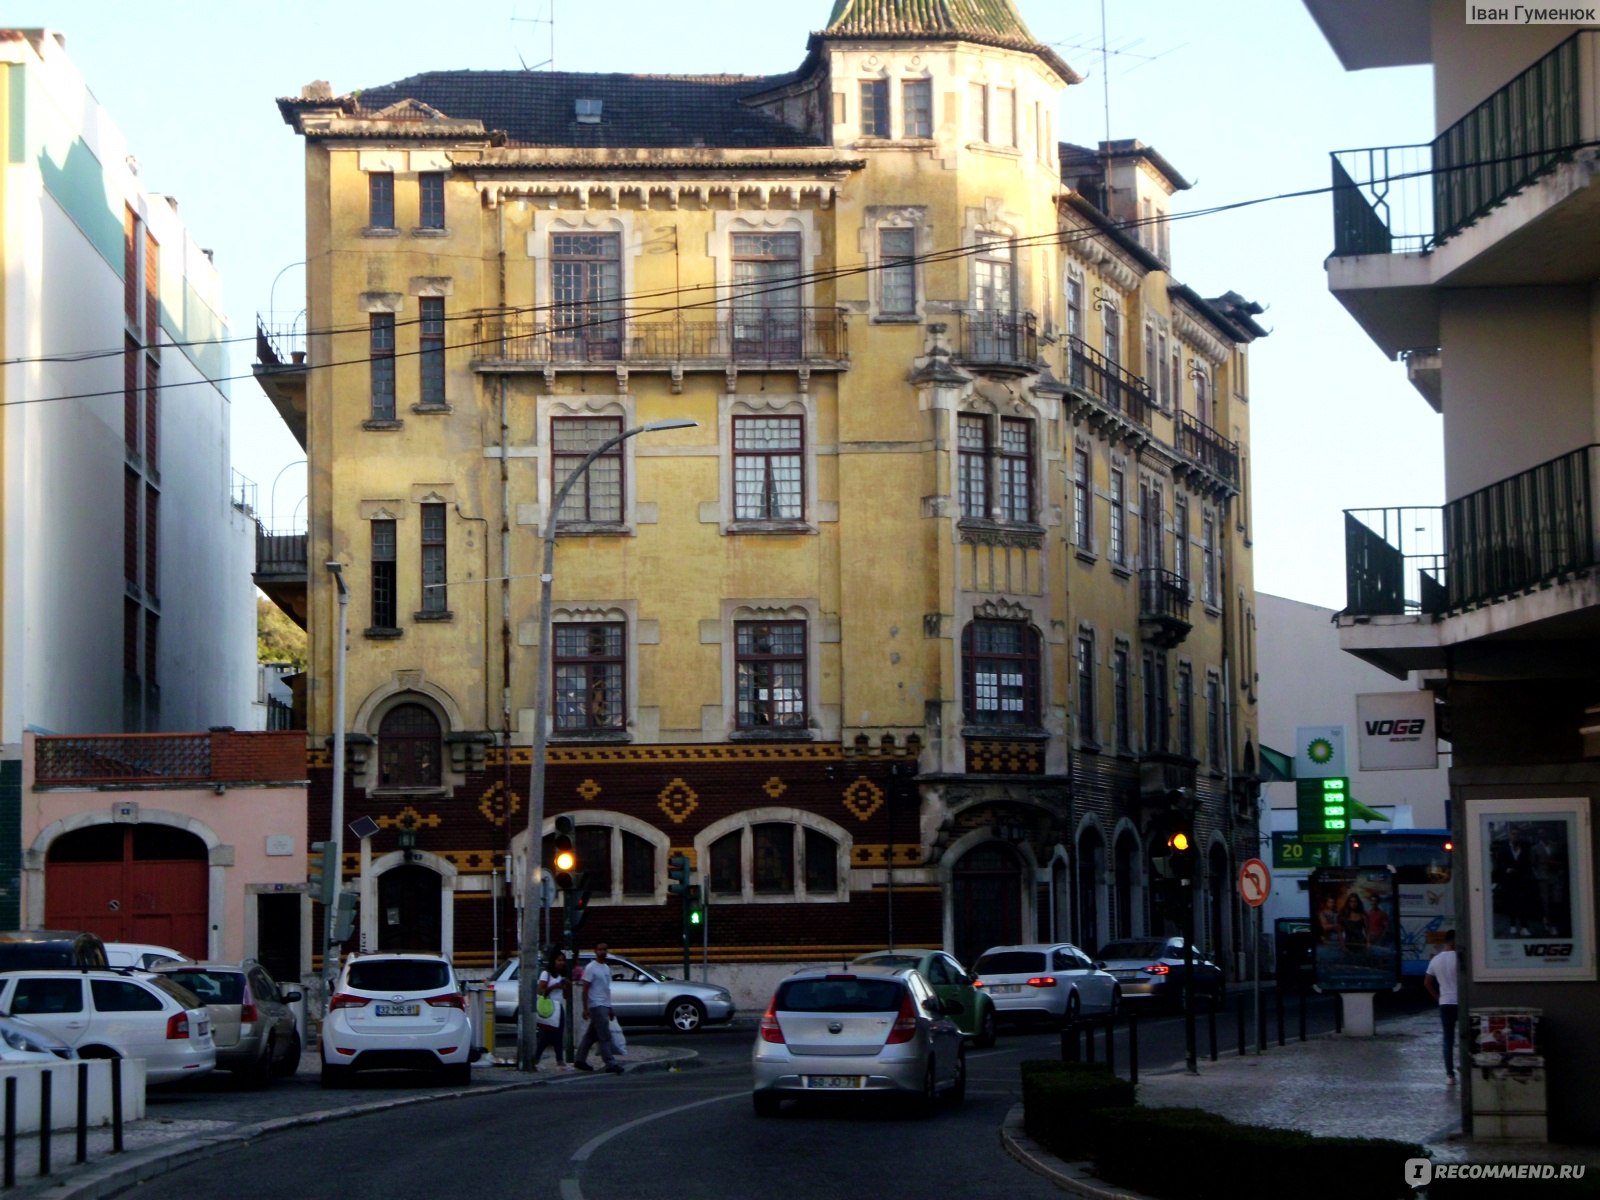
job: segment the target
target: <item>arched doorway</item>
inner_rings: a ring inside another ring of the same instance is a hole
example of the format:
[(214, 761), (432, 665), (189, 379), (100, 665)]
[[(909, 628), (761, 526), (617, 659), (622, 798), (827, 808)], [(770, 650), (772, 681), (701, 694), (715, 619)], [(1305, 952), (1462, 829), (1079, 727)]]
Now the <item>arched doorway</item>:
[(1137, 886), (1138, 864), (1138, 845), (1131, 832), (1125, 828), (1116, 838), (1114, 861), (1115, 908), (1112, 935), (1117, 938), (1132, 938), (1135, 934), (1136, 925), (1143, 925), (1135, 919), (1139, 893)]
[(996, 945), (1016, 944), (1022, 940), (1022, 865), (1015, 852), (1002, 843), (988, 842), (973, 848), (963, 855), (952, 870), (952, 895), (955, 956), (969, 968), (983, 952)]
[(1090, 826), (1084, 830), (1079, 839), (1077, 883), (1077, 929), (1075, 939), (1077, 945), (1092, 957), (1102, 940), (1102, 920), (1105, 907), (1103, 894), (1106, 865), (1106, 848), (1098, 827)]
[(407, 864), (392, 868), (378, 877), (378, 907), (377, 918), (379, 951), (424, 951), (439, 952), (442, 948), (441, 911), (441, 875), (426, 866)]
[(173, 826), (151, 823), (123, 824), (104, 823), (69, 832), (54, 840), (47, 851), (45, 873), (45, 922), (48, 928), (92, 931), (106, 941), (134, 942), (172, 947), (200, 960), (208, 956), (209, 868), (206, 844), (196, 835)]

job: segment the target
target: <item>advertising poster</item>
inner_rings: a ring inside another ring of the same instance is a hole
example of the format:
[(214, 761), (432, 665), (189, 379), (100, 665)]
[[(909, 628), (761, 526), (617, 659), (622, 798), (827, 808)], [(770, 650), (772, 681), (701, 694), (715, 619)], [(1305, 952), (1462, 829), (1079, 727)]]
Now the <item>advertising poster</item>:
[(1596, 977), (1589, 863), (1588, 799), (1469, 800), (1468, 819), (1473, 848), (1469, 862), (1469, 891), (1474, 914), (1473, 963), (1475, 977), (1492, 980), (1591, 980)]
[(1312, 933), (1315, 939), (1315, 976), (1317, 985), (1325, 992), (1372, 992), (1392, 989), (1399, 981), (1401, 961), (1397, 894), (1391, 869), (1384, 867), (1322, 868), (1313, 871), (1309, 883)]

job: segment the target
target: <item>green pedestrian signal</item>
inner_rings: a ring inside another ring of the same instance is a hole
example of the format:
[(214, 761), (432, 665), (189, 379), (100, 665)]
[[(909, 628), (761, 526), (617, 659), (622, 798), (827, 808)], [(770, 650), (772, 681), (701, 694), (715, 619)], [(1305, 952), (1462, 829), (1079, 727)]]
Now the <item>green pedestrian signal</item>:
[(701, 888), (697, 883), (689, 886), (685, 899), (685, 904), (687, 916), (687, 924), (692, 927), (701, 927), (704, 922), (704, 906)]

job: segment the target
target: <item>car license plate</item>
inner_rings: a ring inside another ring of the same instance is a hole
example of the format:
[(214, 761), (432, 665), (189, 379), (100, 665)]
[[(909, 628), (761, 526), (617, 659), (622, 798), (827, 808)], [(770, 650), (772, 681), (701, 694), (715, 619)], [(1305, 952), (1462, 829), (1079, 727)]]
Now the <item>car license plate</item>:
[(1018, 984), (1000, 984), (994, 986), (992, 990), (996, 993), (1003, 994), (1012, 994), (1020, 992), (1022, 986)]
[(380, 1004), (375, 1005), (375, 1015), (378, 1017), (417, 1016), (420, 1011), (420, 1004), (414, 1003), (398, 1004), (394, 1003)]
[(1118, 970), (1111, 973), (1118, 979), (1136, 979), (1141, 973), (1136, 970)]
[(859, 1089), (863, 1082), (863, 1077), (848, 1075), (812, 1075), (806, 1077), (806, 1087), (812, 1089), (838, 1090), (847, 1089)]

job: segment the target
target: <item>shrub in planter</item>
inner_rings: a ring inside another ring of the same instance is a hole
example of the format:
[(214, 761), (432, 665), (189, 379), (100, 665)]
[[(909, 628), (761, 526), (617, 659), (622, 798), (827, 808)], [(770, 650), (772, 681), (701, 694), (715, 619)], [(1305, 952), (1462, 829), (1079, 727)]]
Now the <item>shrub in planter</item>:
[(1092, 1145), (1086, 1138), (1090, 1114), (1105, 1108), (1131, 1108), (1135, 1101), (1135, 1085), (1117, 1077), (1105, 1066), (1034, 1059), (1022, 1064), (1025, 1129), (1029, 1136), (1058, 1157), (1075, 1161), (1090, 1158)]

